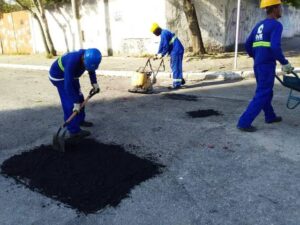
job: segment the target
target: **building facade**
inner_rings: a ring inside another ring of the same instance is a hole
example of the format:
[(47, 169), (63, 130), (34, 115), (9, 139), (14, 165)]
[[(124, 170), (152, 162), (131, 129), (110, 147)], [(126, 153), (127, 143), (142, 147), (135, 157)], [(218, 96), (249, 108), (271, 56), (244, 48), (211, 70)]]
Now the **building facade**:
[[(150, 33), (150, 27), (153, 22), (157, 22), (163, 27), (171, 29), (182, 41), (187, 50), (191, 44), (187, 21), (182, 6), (181, 1), (175, 0), (82, 0), (80, 7), (80, 23), (82, 38), (82, 44), (83, 48), (95, 47), (101, 49), (103, 55), (117, 55), (139, 56), (156, 53), (159, 42), (159, 38)], [(210, 51), (223, 51), (233, 46), (235, 39), (237, 0), (194, 0), (198, 19), (201, 29), (205, 46)], [(8, 54), (15, 53), (40, 53), (45, 52), (40, 29), (37, 23), (27, 11), (4, 14), (0, 19), (0, 53)], [(76, 22), (73, 18), (71, 5), (66, 5), (62, 7), (46, 11), (47, 18), (51, 36), (56, 50), (61, 53), (74, 50), (80, 48)], [(242, 0), (241, 9), (241, 17), (239, 43), (243, 43), (252, 28), (257, 22), (265, 17), (264, 11), (259, 8), (258, 0)], [(283, 37), (290, 37), (300, 34), (300, 26), (298, 22), (300, 18), (300, 11), (292, 7), (284, 7), (284, 15), (281, 21), (284, 26)]]

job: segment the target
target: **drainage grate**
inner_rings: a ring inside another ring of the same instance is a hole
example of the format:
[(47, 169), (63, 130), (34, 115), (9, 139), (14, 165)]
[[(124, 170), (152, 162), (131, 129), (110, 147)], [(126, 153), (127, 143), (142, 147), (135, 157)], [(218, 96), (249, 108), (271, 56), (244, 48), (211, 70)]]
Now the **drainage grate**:
[(1, 173), (8, 177), (12, 177), (19, 183), (24, 184), (32, 190), (37, 191), (49, 197), (57, 200), (68, 205), (78, 211), (86, 214), (93, 213), (109, 205), (114, 207), (118, 205), (123, 198), (127, 197), (133, 187), (150, 178), (160, 173), (163, 166), (148, 160), (140, 158), (125, 151), (122, 146), (102, 144), (90, 139), (87, 139), (75, 145), (68, 145), (69, 152), (63, 153), (54, 151), (51, 146), (47, 146), (43, 145), (32, 150), (12, 157), (4, 162), (1, 167)]

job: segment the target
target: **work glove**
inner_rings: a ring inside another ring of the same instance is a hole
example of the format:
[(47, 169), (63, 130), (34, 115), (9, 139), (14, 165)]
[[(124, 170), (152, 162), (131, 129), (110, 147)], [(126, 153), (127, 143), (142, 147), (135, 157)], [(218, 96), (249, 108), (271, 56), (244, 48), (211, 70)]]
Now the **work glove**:
[(93, 83), (92, 86), (93, 86), (93, 90), (95, 93), (99, 93), (100, 92), (100, 88), (98, 84), (99, 83)]
[(293, 68), (292, 65), (289, 63), (285, 65), (282, 65), (282, 70), (283, 72), (288, 74), (292, 72), (294, 70), (294, 66)]
[(75, 112), (79, 113), (80, 111), (80, 105), (82, 104), (78, 103), (74, 103), (73, 110), (73, 112)]
[(161, 59), (162, 59), (163, 55), (162, 57), (162, 54), (156, 54), (153, 58), (154, 60)]

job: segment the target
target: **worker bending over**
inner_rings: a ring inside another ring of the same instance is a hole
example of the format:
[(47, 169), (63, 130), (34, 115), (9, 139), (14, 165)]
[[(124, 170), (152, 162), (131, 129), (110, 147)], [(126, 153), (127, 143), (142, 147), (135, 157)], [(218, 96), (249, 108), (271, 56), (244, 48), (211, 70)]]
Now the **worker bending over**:
[(60, 97), (63, 110), (64, 114), (64, 120), (66, 121), (74, 111), (79, 112), (79, 113), (70, 123), (67, 127), (71, 138), (83, 138), (90, 135), (91, 133), (85, 130), (81, 130), (80, 126), (85, 127), (91, 127), (93, 124), (90, 122), (85, 121), (85, 112), (84, 107), (80, 112), (80, 104), (84, 101), (84, 97), (80, 89), (80, 84), (79, 79), (82, 74), (87, 70), (89, 74), (91, 84), (95, 93), (99, 93), (100, 91), (99, 85), (97, 83), (96, 75), (95, 71), (98, 67), (101, 61), (102, 56), (99, 50), (95, 48), (89, 49), (81, 49), (81, 50), (68, 53), (58, 58), (52, 65), (50, 69), (49, 76), (51, 82), (57, 89)]
[(180, 41), (176, 36), (176, 35), (168, 30), (160, 28), (158, 24), (154, 23), (151, 28), (151, 32), (153, 33), (157, 36), (161, 36), (161, 39), (158, 52), (155, 56), (154, 59), (160, 59), (166, 55), (170, 55), (171, 59), (171, 67), (173, 75), (173, 83), (172, 87), (169, 88), (174, 89), (179, 89), (183, 84), (184, 86), (185, 82), (183, 78), (182, 69), (182, 65), (184, 50), (184, 48)]
[(276, 115), (272, 106), (273, 91), (276, 69), (276, 61), (280, 62), (282, 66), (282, 71), (286, 73), (291, 73), (294, 69), (282, 53), (281, 44), (281, 37), (283, 29), (282, 25), (278, 20), (282, 15), (281, 0), (262, 0), (260, 7), (266, 10), (267, 18), (257, 24), (252, 31), (246, 42), (245, 47), (248, 55), (254, 59), (254, 69), (257, 86), (254, 98), (253, 98), (245, 112), (244, 112), (240, 118), (237, 126), (241, 131), (252, 132), (256, 131), (256, 128), (251, 125), (254, 120), (263, 109), (265, 118), (265, 123), (273, 123), (282, 121), (282, 118)]

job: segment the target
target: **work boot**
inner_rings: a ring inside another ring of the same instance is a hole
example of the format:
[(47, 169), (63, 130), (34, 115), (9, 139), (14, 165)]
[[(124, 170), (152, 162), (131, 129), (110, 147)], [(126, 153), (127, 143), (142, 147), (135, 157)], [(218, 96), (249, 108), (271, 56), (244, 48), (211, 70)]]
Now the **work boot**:
[(278, 116), (276, 116), (273, 120), (269, 121), (266, 121), (267, 124), (277, 123), (282, 121), (282, 117)]
[(91, 132), (90, 131), (82, 130), (78, 131), (80, 132), (74, 133), (70, 133), (70, 139), (82, 139), (91, 135)]
[(81, 127), (92, 127), (93, 125), (93, 123), (91, 122), (86, 121), (82, 121), (80, 124)]
[(186, 82), (184, 78), (182, 78), (181, 85), (185, 85)]
[(255, 126), (251, 126), (246, 128), (238, 127), (237, 127), (240, 131), (247, 132), (253, 132), (257, 131), (257, 128), (253, 127)]

